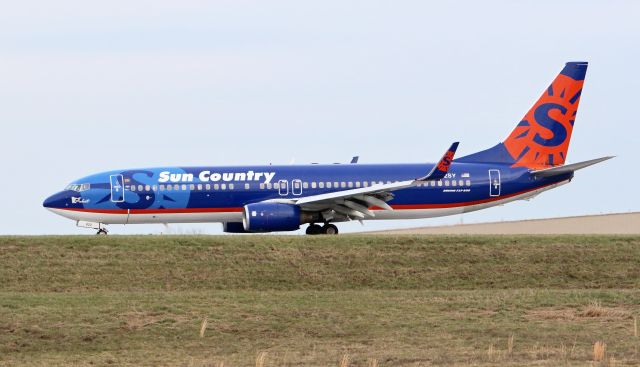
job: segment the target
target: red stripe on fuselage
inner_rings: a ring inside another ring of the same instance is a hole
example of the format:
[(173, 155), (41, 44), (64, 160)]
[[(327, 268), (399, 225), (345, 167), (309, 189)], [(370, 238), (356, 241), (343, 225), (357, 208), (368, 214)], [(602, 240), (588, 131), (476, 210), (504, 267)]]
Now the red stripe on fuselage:
[(215, 213), (238, 212), (242, 212), (244, 208), (232, 208), (179, 208), (157, 209), (101, 209), (73, 208), (59, 208), (63, 210), (83, 212), (109, 214), (168, 214), (191, 213)]
[[(476, 205), (501, 200), (506, 199), (534, 191), (565, 182), (566, 181), (560, 181), (529, 189), (506, 195), (471, 201), (456, 203), (427, 204), (402, 204), (390, 205), (395, 210), (427, 209), (451, 208)], [(373, 207), (372, 210), (384, 210), (383, 208)]]
[[(63, 210), (92, 213), (113, 214), (171, 214), (194, 213), (230, 213), (243, 211), (243, 207), (231, 207), (227, 208), (178, 208), (156, 209), (97, 209), (75, 208), (59, 208)], [(506, 195), (471, 201), (456, 203), (422, 204), (402, 204), (390, 205), (395, 210), (430, 209), (449, 208), (476, 205), (505, 199), (520, 195), (554, 185), (559, 184), (566, 181), (561, 181)], [(370, 210), (384, 210), (384, 209), (376, 207), (371, 207)]]

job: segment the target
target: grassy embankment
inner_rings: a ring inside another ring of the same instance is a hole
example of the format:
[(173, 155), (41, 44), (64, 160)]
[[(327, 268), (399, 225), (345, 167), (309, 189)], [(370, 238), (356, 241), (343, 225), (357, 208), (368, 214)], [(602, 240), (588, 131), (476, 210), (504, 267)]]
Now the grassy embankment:
[[(584, 365), (592, 362), (594, 341), (606, 342), (604, 364), (637, 365), (640, 361), (635, 317), (640, 315), (640, 237), (590, 236), (479, 236), (470, 237), (396, 236), (339, 236), (335, 237), (261, 236), (107, 237), (0, 237), (0, 365), (142, 365), (247, 366), (263, 362), (265, 366), (338, 365), (346, 355), (350, 366), (485, 365)], [(206, 317), (204, 336), (199, 336)]]

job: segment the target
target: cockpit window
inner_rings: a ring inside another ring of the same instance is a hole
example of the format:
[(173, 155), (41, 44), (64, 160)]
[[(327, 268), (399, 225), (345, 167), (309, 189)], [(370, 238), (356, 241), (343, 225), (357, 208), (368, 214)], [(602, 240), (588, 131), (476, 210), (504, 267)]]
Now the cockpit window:
[(69, 190), (79, 192), (85, 191), (90, 189), (90, 184), (86, 183), (84, 184), (71, 184), (66, 187), (65, 190)]

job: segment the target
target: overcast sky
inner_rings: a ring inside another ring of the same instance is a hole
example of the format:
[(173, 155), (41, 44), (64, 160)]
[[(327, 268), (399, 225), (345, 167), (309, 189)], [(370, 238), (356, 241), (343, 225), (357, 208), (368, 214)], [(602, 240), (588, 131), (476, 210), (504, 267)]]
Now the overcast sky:
[[(640, 2), (634, 1), (315, 1), (118, 1), (96, 2), (64, 1), (13, 1), (0, 4), (0, 151), (2, 159), (0, 234), (92, 233), (42, 208), (42, 200), (74, 179), (104, 170), (165, 165), (228, 165), (273, 163), (348, 162), (353, 155), (361, 155), (361, 163), (426, 162), (437, 160), (450, 142), (460, 140), (459, 157), (488, 147), (504, 139), (567, 61), (590, 61), (568, 157), (568, 163), (614, 154), (618, 158), (578, 172), (572, 183), (531, 200), (454, 217), (425, 220), (341, 224), (342, 231), (420, 226), (431, 224), (490, 221), (640, 210), (639, 175), (640, 132), (636, 106), (640, 101), (640, 78), (636, 69), (640, 54)], [(220, 233), (219, 224), (172, 225), (173, 232)], [(160, 225), (138, 226), (111, 226), (111, 233), (156, 233), (166, 230)]]

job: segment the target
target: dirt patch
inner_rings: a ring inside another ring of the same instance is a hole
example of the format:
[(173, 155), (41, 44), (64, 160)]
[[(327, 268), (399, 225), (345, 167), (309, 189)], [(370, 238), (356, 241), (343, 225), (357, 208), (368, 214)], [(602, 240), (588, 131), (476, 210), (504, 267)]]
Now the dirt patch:
[(611, 307), (602, 306), (600, 303), (592, 303), (588, 305), (576, 308), (541, 308), (530, 310), (526, 312), (526, 317), (530, 319), (547, 320), (571, 320), (593, 318), (598, 318), (612, 320), (630, 319), (633, 315), (631, 311), (621, 306)]
[(122, 321), (122, 328), (133, 331), (157, 324), (161, 324), (170, 327), (190, 321), (191, 320), (188, 316), (165, 313), (142, 312), (128, 312), (119, 316)]
[(576, 309), (558, 309), (544, 308), (542, 309), (537, 309), (531, 310), (526, 312), (526, 317), (530, 319), (553, 320), (572, 320), (576, 318)]

